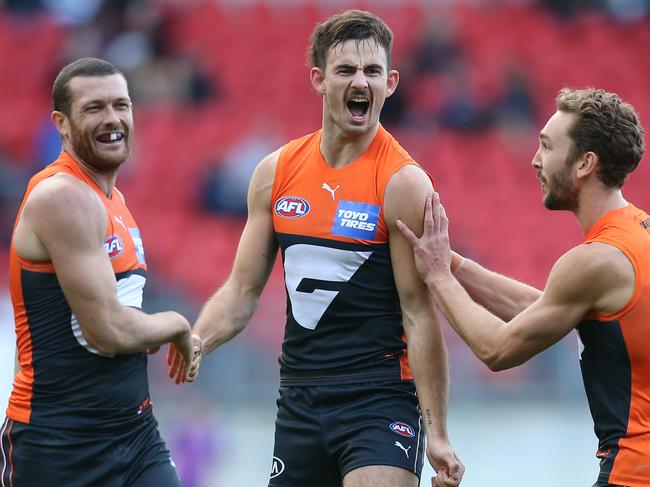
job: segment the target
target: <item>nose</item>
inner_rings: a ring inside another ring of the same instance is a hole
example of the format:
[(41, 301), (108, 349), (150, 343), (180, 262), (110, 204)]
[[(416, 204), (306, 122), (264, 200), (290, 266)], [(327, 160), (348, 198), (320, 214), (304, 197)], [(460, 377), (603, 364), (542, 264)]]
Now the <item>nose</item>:
[(112, 126), (116, 126), (120, 124), (120, 119), (117, 114), (116, 110), (110, 105), (107, 105), (104, 110), (103, 117), (103, 123)]
[(541, 161), (540, 150), (538, 149), (535, 154), (531, 162), (532, 167), (536, 168), (537, 169), (541, 169), (542, 166)]
[(368, 84), (366, 76), (362, 67), (358, 67), (353, 77), (352, 82), (352, 88), (367, 88)]

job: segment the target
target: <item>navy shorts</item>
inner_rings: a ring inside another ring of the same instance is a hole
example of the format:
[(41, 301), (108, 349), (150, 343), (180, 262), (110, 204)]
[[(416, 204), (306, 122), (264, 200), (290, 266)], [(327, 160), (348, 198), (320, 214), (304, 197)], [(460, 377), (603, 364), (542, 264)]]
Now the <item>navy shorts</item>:
[(405, 469), (420, 477), (425, 453), (425, 434), (420, 415), (414, 384), (406, 381), (400, 382), (318, 386), (295, 386), (281, 387), (277, 413), (274, 454), (269, 487), (294, 487), (299, 486), (322, 487), (340, 486), (343, 478), (348, 472), (361, 467), (375, 465), (393, 466)]
[(14, 421), (6, 417), (1, 429), (0, 446), (0, 485), (19, 487), (63, 486), (70, 487), (182, 487), (168, 450), (158, 432), (157, 423), (153, 415), (148, 415), (133, 427), (122, 431), (73, 431), (39, 427)]

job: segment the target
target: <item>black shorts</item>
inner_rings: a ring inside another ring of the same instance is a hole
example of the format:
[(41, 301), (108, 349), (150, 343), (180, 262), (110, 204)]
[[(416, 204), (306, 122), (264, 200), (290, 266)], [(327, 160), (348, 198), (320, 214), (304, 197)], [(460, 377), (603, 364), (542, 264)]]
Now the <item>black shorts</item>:
[(0, 446), (0, 485), (19, 487), (63, 486), (70, 487), (182, 487), (169, 453), (158, 432), (156, 419), (151, 415), (144, 418), (133, 427), (122, 431), (72, 431), (39, 427), (14, 421), (6, 417), (1, 429)]
[(339, 487), (345, 474), (357, 468), (374, 465), (394, 466), (408, 470), (420, 477), (425, 453), (425, 435), (413, 382), (392, 382), (326, 386), (302, 386), (280, 387), (276, 425), (274, 455), (269, 487)]

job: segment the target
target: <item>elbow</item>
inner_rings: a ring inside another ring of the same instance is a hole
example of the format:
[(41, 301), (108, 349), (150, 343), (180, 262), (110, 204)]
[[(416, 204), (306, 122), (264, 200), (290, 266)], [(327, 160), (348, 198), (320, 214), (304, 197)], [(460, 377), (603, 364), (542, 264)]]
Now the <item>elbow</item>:
[(497, 372), (501, 371), (506, 370), (509, 368), (504, 362), (498, 359), (491, 359), (489, 360), (484, 362), (489, 369), (493, 372)]
[(99, 339), (95, 337), (91, 338), (87, 336), (86, 341), (91, 350), (91, 351), (95, 351), (100, 355), (108, 357), (113, 357), (121, 352), (121, 346), (114, 340), (109, 340), (104, 337)]
[(516, 357), (506, 353), (502, 352), (496, 352), (498, 353), (493, 353), (485, 357), (480, 357), (484, 364), (493, 372), (498, 372), (502, 371), (521, 365), (524, 361), (520, 360)]
[(94, 351), (103, 356), (110, 357), (126, 352), (128, 345), (117, 330), (113, 328), (110, 323), (102, 322), (97, 324), (93, 328), (97, 330), (101, 330), (101, 332), (90, 331), (87, 327), (80, 326), (82, 337), (77, 336), (79, 342), (91, 351)]
[(497, 352), (489, 350), (485, 350), (481, 351), (477, 351), (476, 355), (491, 371), (495, 372), (499, 371), (504, 370), (502, 364), (502, 360), (500, 356)]

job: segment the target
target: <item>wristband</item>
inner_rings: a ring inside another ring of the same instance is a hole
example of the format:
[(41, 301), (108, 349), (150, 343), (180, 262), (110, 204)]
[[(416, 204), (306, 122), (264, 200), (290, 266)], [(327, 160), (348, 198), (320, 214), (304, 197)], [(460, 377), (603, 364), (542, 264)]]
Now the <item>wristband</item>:
[(451, 269), (452, 274), (455, 273), (455, 272), (465, 259), (459, 254), (454, 251), (452, 251), (451, 256), (450, 271)]

